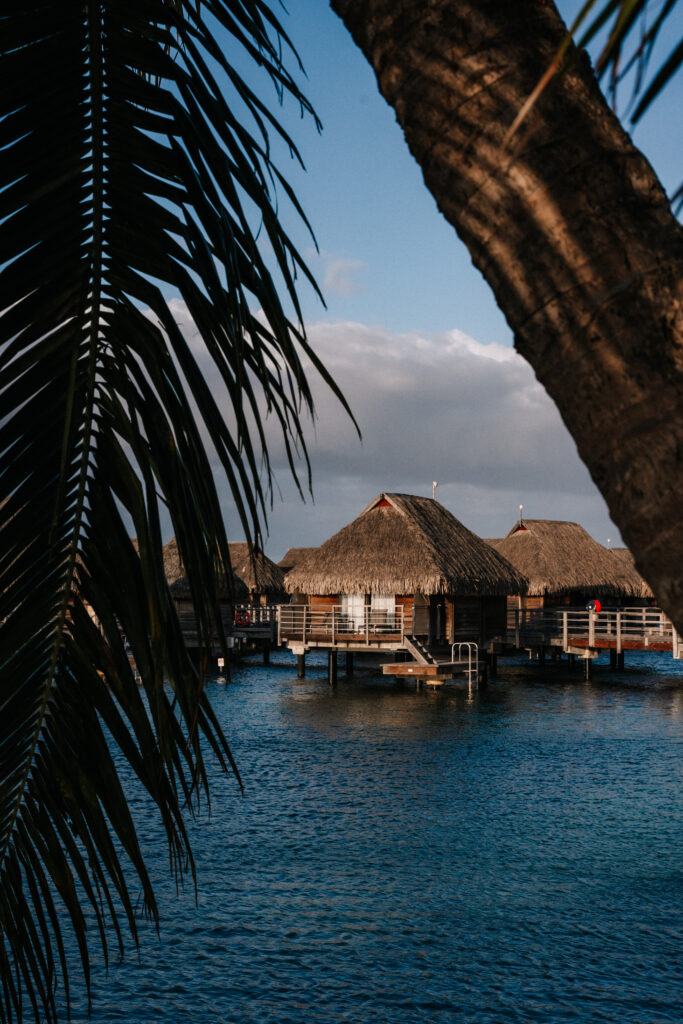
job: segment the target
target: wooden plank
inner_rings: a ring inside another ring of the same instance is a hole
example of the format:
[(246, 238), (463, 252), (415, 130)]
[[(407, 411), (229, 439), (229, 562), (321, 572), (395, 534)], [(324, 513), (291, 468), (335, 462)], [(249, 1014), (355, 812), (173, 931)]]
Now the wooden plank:
[[(407, 676), (421, 679), (434, 680), (452, 677), (454, 671), (453, 664), (441, 664), (423, 665), (416, 663), (399, 662), (401, 663), (386, 663), (381, 666), (384, 675)], [(466, 667), (459, 663), (456, 670), (463, 671)]]

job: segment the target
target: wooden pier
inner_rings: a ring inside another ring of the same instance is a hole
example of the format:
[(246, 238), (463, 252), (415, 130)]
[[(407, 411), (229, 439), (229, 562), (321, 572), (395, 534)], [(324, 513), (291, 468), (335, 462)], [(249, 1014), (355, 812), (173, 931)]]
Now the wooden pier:
[(650, 651), (671, 652), (674, 659), (683, 658), (683, 642), (666, 615), (658, 607), (646, 607), (602, 609), (598, 612), (587, 609), (516, 609), (509, 614), (507, 634), (502, 640), (503, 647), (519, 650), (539, 651), (553, 649), (584, 658), (594, 658), (602, 651), (610, 650), (620, 656), (626, 651)]

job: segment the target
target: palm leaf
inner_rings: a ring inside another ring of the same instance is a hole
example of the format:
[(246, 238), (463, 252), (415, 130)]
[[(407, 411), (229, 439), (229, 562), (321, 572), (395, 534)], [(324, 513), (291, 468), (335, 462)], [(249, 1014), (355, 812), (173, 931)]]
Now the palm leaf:
[[(68, 1000), (69, 965), (62, 930), (70, 920), (87, 981), (90, 952), (83, 906), (89, 906), (106, 957), (111, 934), (122, 948), (124, 925), (137, 937), (129, 868), (133, 866), (147, 911), (156, 916), (155, 900), (112, 752), (117, 748), (159, 809), (176, 874), (194, 870), (182, 813), (206, 791), (205, 742), (226, 768), (231, 755), (186, 650), (163, 571), (160, 505), (165, 506), (180, 544), (203, 640), (221, 629), (217, 579), (230, 562), (210, 460), (214, 451), (230, 486), (242, 527), (258, 543), (270, 493), (262, 408), (280, 422), (293, 471), (297, 453), (305, 453), (301, 414), (313, 407), (300, 356), (305, 354), (332, 388), (334, 384), (306, 343), (295, 286), (297, 274), (314, 283), (276, 214), (277, 191), (297, 203), (273, 162), (270, 140), (277, 138), (297, 157), (296, 149), (266, 105), (235, 68), (248, 57), (275, 88), (313, 113), (281, 60), (289, 41), (267, 5), (259, 0), (7, 0), (0, 14), (0, 149), (5, 168), (0, 196), (0, 258), (4, 285), (0, 335), (0, 669), (2, 682), (0, 732), (0, 921), (1, 1019), (56, 1020), (56, 987), (60, 978)], [(217, 370), (233, 413), (230, 429), (166, 300), (171, 293), (182, 296)], [(130, 644), (143, 684), (137, 686), (122, 635)], [(140, 553), (128, 536), (132, 522)]]

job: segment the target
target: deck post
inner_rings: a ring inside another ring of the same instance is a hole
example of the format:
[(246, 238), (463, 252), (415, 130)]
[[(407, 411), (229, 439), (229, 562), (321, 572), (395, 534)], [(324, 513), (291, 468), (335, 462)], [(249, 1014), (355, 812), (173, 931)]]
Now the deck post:
[(568, 614), (565, 610), (563, 613), (562, 611), (563, 627), (563, 647), (566, 652), (568, 645)]
[(616, 649), (617, 653), (621, 653), (622, 647), (622, 617), (621, 612), (618, 611), (616, 614), (616, 625), (617, 629), (616, 636), (616, 642), (617, 644)]
[(675, 627), (671, 623), (672, 639), (672, 656), (677, 660), (682, 657), (681, 651), (683, 651), (683, 642)]
[(302, 641), (305, 642), (306, 636), (306, 627), (307, 609), (308, 605), (304, 605), (303, 609), (302, 632)]
[(490, 673), (492, 677), (496, 677), (497, 673), (497, 654), (492, 652), (491, 651), (490, 656)]
[(263, 649), (263, 665), (270, 665), (270, 643), (266, 642)]
[(540, 667), (544, 667), (545, 663), (545, 646), (541, 646), (538, 651), (539, 663)]
[(595, 637), (595, 612), (589, 610), (589, 640), (588, 642), (590, 647), (594, 647)]
[(351, 678), (354, 673), (354, 661), (353, 652), (347, 652), (345, 657), (346, 667), (346, 673), (347, 677)]
[(610, 655), (610, 669), (616, 669), (618, 655), (616, 649), (611, 648), (609, 653)]
[(617, 657), (617, 670), (621, 672), (624, 671), (624, 652), (619, 650)]
[(518, 650), (520, 647), (520, 612), (519, 608), (515, 610), (515, 646)]
[(592, 674), (592, 659), (589, 657), (584, 657), (584, 676), (586, 681), (590, 681)]
[(337, 681), (337, 656), (335, 648), (328, 651), (328, 678), (330, 687), (335, 688)]
[(305, 678), (305, 653), (297, 655), (297, 678)]

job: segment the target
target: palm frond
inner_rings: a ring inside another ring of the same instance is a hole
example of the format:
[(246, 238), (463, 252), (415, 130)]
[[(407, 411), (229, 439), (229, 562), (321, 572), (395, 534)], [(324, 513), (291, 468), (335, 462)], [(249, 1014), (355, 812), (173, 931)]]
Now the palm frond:
[(626, 82), (630, 83), (632, 105), (631, 122), (636, 123), (659, 95), (683, 63), (683, 40), (676, 39), (669, 55), (648, 80), (648, 72), (654, 49), (671, 25), (679, 0), (666, 0), (656, 3), (651, 0), (586, 0), (570, 29), (572, 36), (576, 37), (578, 48), (584, 48), (599, 40), (603, 39), (595, 64), (597, 74), (601, 78), (609, 74), (609, 91), (615, 103), (619, 87)]
[[(230, 558), (209, 456), (215, 452), (232, 491), (242, 528), (258, 543), (270, 493), (262, 407), (280, 422), (293, 471), (298, 451), (307, 465), (301, 415), (313, 405), (300, 358), (304, 353), (338, 395), (338, 390), (306, 342), (296, 290), (297, 274), (315, 284), (277, 215), (278, 192), (301, 210), (272, 158), (271, 141), (278, 137), (296, 158), (296, 149), (265, 102), (238, 71), (247, 57), (276, 89), (313, 113), (282, 61), (288, 38), (263, 0), (7, 0), (0, 14), (0, 151), (5, 169), (0, 197), (0, 260), (4, 282), (0, 334), (0, 704), (0, 923), (1, 1019), (56, 1020), (56, 986), (61, 978), (67, 998), (69, 965), (61, 930), (70, 919), (87, 980), (90, 954), (82, 902), (89, 905), (106, 955), (110, 931), (122, 945), (125, 924), (136, 938), (135, 914), (125, 864), (133, 865), (147, 910), (155, 916), (156, 904), (112, 752), (116, 746), (159, 808), (175, 872), (194, 871), (182, 811), (206, 791), (205, 743), (227, 768), (231, 755), (185, 647), (163, 571), (160, 505), (166, 508), (179, 542), (204, 642), (221, 629), (217, 577)], [(235, 425), (229, 428), (168, 303), (171, 294), (181, 295), (223, 383)], [(129, 663), (124, 635), (142, 678), (138, 687)]]
[[(674, 38), (668, 55), (648, 78), (648, 74), (657, 45), (663, 43), (665, 31), (670, 29), (675, 15), (680, 12), (680, 0), (585, 0), (547, 69), (516, 115), (505, 137), (505, 146), (509, 144), (554, 78), (568, 70), (584, 49), (595, 44), (600, 46), (594, 67), (600, 81), (609, 76), (608, 93), (614, 107), (622, 88), (630, 92), (630, 108), (627, 114), (632, 124), (637, 123), (680, 70), (683, 63), (683, 38)], [(672, 200), (675, 209), (675, 195)]]

